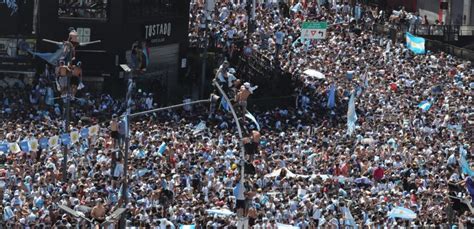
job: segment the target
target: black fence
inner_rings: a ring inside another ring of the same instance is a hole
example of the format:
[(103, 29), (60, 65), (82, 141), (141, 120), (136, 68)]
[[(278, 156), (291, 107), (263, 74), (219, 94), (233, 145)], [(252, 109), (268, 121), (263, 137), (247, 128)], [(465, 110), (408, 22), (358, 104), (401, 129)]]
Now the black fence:
[(458, 57), (464, 59), (472, 61), (474, 61), (474, 51), (472, 50), (462, 48), (458, 47), (438, 41), (434, 40), (426, 40), (425, 48), (434, 51), (441, 51)]
[[(474, 51), (454, 46), (440, 41), (428, 39), (425, 38), (426, 42), (424, 47), (428, 50), (435, 51), (440, 51), (465, 59), (469, 60), (474, 61)], [(381, 34), (390, 36), (393, 40), (401, 42), (405, 42), (405, 33), (411, 29), (408, 27), (403, 25), (399, 26), (376, 24), (374, 27), (374, 32)], [(454, 36), (455, 32), (448, 33), (449, 30), (454, 30), (457, 26), (441, 26), (440, 28), (436, 28), (428, 31), (418, 28), (414, 34), (422, 36), (424, 32), (429, 35), (443, 31), (445, 31), (439, 35), (448, 36)]]

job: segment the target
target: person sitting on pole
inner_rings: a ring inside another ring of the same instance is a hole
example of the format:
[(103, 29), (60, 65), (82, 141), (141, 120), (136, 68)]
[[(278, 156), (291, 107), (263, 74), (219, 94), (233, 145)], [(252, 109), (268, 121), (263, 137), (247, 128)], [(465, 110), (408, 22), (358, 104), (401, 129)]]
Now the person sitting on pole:
[(119, 137), (119, 129), (118, 118), (116, 114), (115, 113), (112, 117), (112, 119), (110, 122), (110, 126), (111, 136), (113, 140), (112, 143), (112, 148), (114, 148), (115, 149), (118, 145)]
[(216, 80), (225, 92), (227, 93), (228, 89), (227, 80), (227, 73), (229, 66), (229, 65), (228, 61), (224, 61), (220, 66), (218, 70), (217, 71), (215, 78)]
[(100, 228), (100, 226), (99, 225), (105, 221), (105, 219), (106, 209), (105, 209), (103, 200), (100, 198), (98, 198), (96, 202), (96, 205), (92, 208), (91, 212), (91, 216), (93, 219), (98, 225), (96, 225), (96, 228)]
[(226, 74), (225, 74), (227, 82), (227, 85), (226, 85), (229, 89), (229, 93), (232, 92), (232, 94), (228, 96), (230, 96), (230, 97), (236, 94), (234, 93), (237, 91), (234, 87), (235, 82), (237, 79), (234, 74), (236, 74), (236, 70), (233, 68), (229, 68)]
[(58, 77), (58, 81), (57, 87), (58, 85), (58, 90), (60, 91), (62, 96), (65, 96), (67, 93), (67, 78), (71, 71), (71, 69), (67, 66), (63, 60), (62, 59), (59, 63), (59, 65), (56, 69), (56, 74)]
[(82, 69), (81, 65), (82, 65), (81, 61), (77, 61), (77, 63), (73, 64), (72, 67), (72, 74), (71, 81), (72, 95), (75, 96), (78, 90), (82, 89), (83, 85), (81, 87), (82, 81)]

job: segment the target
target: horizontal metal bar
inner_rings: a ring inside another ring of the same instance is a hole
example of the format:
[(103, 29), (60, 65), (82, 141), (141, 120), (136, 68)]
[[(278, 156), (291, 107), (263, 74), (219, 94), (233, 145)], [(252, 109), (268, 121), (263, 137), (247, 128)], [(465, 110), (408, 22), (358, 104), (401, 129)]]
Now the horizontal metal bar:
[(86, 50), (78, 49), (76, 50), (75, 51), (75, 52), (90, 53), (106, 53), (106, 50)]
[(129, 115), (130, 118), (147, 114), (152, 113), (158, 112), (160, 111), (172, 109), (182, 107), (188, 105), (192, 105), (202, 103), (209, 103), (212, 101), (209, 99), (205, 99), (207, 100), (201, 100), (193, 101), (186, 103), (179, 104), (166, 107), (163, 107), (151, 110), (140, 112), (134, 113)]

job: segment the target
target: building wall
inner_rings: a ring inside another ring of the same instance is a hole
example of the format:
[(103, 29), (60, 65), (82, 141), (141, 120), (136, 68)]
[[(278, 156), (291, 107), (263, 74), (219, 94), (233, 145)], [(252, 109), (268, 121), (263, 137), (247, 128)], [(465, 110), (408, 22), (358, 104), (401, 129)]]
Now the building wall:
[[(447, 20), (446, 24), (452, 24), (459, 25), (463, 24), (464, 20), (464, 12), (465, 2), (471, 1), (470, 12), (471, 12), (470, 21), (470, 25), (474, 25), (474, 20), (473, 16), (474, 10), (474, 3), (472, 3), (472, 0), (446, 0), (450, 5), (450, 14), (445, 16)], [(440, 3), (444, 0), (417, 0), (417, 7), (420, 15), (427, 15), (431, 23), (434, 23), (435, 20), (442, 20), (443, 16), (445, 12), (440, 10)]]
[(439, 12), (440, 0), (418, 0), (417, 3), (417, 8), (420, 15), (424, 17), (425, 14), (427, 16), (429, 21), (431, 24), (435, 22), (437, 20), (439, 20)]
[[(138, 6), (131, 6), (129, 2), (141, 2), (146, 3), (150, 1), (132, 0), (108, 0), (107, 20), (95, 20), (79, 18), (67, 19), (58, 17), (58, 0), (41, 1), (40, 13), (41, 17), (39, 37), (60, 41), (67, 39), (69, 27), (90, 29), (90, 40), (101, 40), (101, 43), (79, 48), (76, 54), (83, 64), (84, 70), (84, 77), (102, 77), (105, 86), (104, 91), (118, 96), (123, 95), (125, 89), (119, 64), (127, 63), (127, 54), (130, 50), (133, 42), (138, 41), (145, 41), (152, 52), (148, 75), (158, 75), (164, 66), (170, 70), (167, 85), (178, 89), (177, 80), (179, 73), (178, 60), (185, 55), (188, 41), (187, 34), (189, 11), (189, 0), (170, 0), (175, 7), (173, 12), (165, 12), (157, 7), (153, 8), (146, 5)], [(41, 41), (39, 45), (40, 50), (48, 52), (56, 48), (52, 45)], [(175, 48), (173, 50), (165, 49), (171, 45)], [(160, 50), (168, 51), (166, 57)], [(155, 1), (161, 3), (166, 1)], [(171, 64), (170, 59), (174, 59)]]
[(471, 5), (470, 12), (470, 21), (469, 25), (474, 26), (474, 2), (471, 2), (470, 7)]

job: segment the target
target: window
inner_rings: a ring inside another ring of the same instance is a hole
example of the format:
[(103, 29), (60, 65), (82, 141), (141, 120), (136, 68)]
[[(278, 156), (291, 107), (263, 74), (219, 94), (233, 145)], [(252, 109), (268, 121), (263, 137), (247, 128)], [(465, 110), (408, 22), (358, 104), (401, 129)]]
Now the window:
[(83, 43), (90, 42), (91, 29), (89, 28), (77, 28), (78, 40), (79, 43)]
[(172, 16), (176, 15), (177, 11), (177, 4), (180, 1), (172, 0), (128, 0), (128, 8), (127, 15), (134, 18), (141, 17), (148, 18), (146, 17), (161, 16)]
[(77, 18), (88, 19), (105, 20), (107, 17), (107, 6), (108, 0), (59, 0), (58, 16), (61, 18)]

